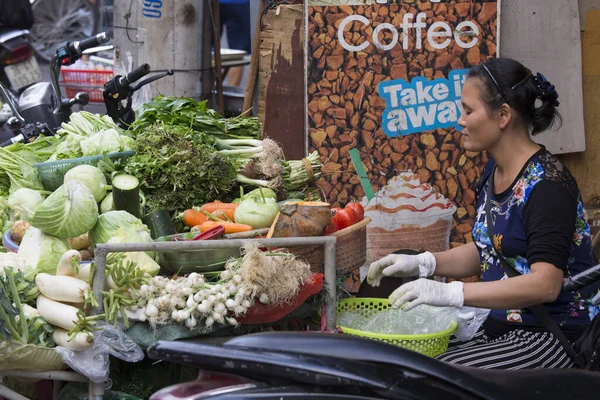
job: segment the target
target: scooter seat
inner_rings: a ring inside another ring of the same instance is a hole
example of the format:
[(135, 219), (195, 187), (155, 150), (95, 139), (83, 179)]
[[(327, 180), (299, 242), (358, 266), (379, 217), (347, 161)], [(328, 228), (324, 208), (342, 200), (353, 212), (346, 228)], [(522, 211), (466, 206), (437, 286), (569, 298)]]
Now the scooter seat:
[(406, 349), (380, 342), (345, 335), (302, 332), (268, 332), (237, 337), (226, 342), (223, 346), (230, 347), (249, 348), (309, 355), (318, 355), (358, 361), (367, 361), (379, 364), (386, 364), (408, 370), (468, 389), (475, 395), (484, 398), (540, 399), (576, 399), (595, 398), (600, 388), (600, 374), (572, 369), (503, 371), (497, 370), (486, 370), (464, 367), (448, 364)]

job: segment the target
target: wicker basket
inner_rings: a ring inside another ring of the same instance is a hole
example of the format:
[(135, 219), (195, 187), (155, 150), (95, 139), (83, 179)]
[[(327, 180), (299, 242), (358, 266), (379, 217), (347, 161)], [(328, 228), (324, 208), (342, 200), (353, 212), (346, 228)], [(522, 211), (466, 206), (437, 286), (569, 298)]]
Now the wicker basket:
[[(331, 236), (337, 237), (336, 250), (336, 264), (338, 272), (345, 273), (359, 268), (365, 264), (367, 253), (366, 247), (367, 239), (367, 226), (372, 219), (366, 216), (363, 220), (351, 226), (331, 234)], [(324, 250), (323, 246), (301, 246), (288, 249), (294, 254), (309, 263), (313, 272), (323, 272), (324, 260)]]
[[(65, 174), (71, 169), (80, 165), (89, 165), (96, 166), (104, 157), (104, 155), (94, 155), (85, 157), (46, 162), (33, 165), (37, 170), (44, 188), (49, 191), (53, 191), (63, 184)], [(111, 153), (106, 156), (112, 161), (116, 161), (125, 159), (133, 155), (135, 151), (126, 151), (122, 152)]]
[[(338, 326), (342, 333), (349, 335), (362, 337), (376, 340), (412, 350), (430, 357), (434, 357), (445, 352), (448, 347), (450, 337), (456, 330), (458, 326), (454, 321), (448, 329), (436, 333), (408, 335), (373, 333), (341, 326)], [(360, 313), (367, 318), (390, 307), (388, 299), (368, 298), (351, 298), (341, 300), (337, 306), (337, 312), (351, 311)]]

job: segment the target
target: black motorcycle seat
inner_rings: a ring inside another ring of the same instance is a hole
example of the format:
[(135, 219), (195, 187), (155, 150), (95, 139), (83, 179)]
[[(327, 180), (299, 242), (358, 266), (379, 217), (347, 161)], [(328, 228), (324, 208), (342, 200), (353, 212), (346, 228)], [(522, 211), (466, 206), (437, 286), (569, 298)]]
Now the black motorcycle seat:
[(475, 395), (484, 398), (539, 399), (575, 399), (579, 400), (597, 397), (600, 390), (600, 374), (573, 369), (551, 370), (525, 370), (515, 371), (485, 370), (451, 365), (409, 350), (381, 342), (343, 335), (308, 332), (267, 332), (237, 337), (228, 341), (223, 345), (229, 347), (252, 348), (265, 350), (325, 356), (360, 361), (365, 361), (396, 366), (469, 389)]

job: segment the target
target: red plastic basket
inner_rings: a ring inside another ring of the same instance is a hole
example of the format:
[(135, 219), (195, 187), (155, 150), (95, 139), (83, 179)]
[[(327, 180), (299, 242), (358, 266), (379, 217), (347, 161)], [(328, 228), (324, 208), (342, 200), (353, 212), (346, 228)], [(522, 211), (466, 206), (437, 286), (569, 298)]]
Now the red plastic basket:
[(65, 69), (61, 69), (64, 81), (64, 86), (66, 91), (66, 95), (71, 98), (78, 92), (85, 92), (89, 94), (90, 102), (104, 102), (102, 91), (103, 93), (104, 84), (114, 77), (114, 71), (110, 70), (87, 70)]

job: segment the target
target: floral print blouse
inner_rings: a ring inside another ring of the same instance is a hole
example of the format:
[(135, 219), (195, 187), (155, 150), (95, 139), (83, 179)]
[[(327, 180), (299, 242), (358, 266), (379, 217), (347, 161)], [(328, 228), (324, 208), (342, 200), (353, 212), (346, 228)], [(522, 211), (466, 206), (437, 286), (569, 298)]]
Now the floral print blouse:
[[(589, 228), (577, 184), (568, 170), (552, 155), (543, 148), (531, 157), (513, 183), (505, 192), (491, 195), (491, 209), (495, 244), (507, 261), (522, 274), (530, 273), (530, 266), (536, 262), (548, 262), (563, 270), (565, 277), (573, 276), (593, 266), (594, 262)], [(488, 233), (485, 205), (488, 188), (488, 178), (494, 170), (495, 164), (491, 159), (484, 171), (482, 179), (477, 189), (477, 213), (472, 235), (480, 255), (483, 281), (494, 281), (508, 279), (493, 247)], [(589, 301), (600, 289), (597, 285), (573, 293), (561, 292), (557, 300), (544, 306), (561, 326), (586, 326), (600, 310)], [(492, 310), (489, 317), (518, 325), (538, 325), (534, 316), (526, 310)]]

